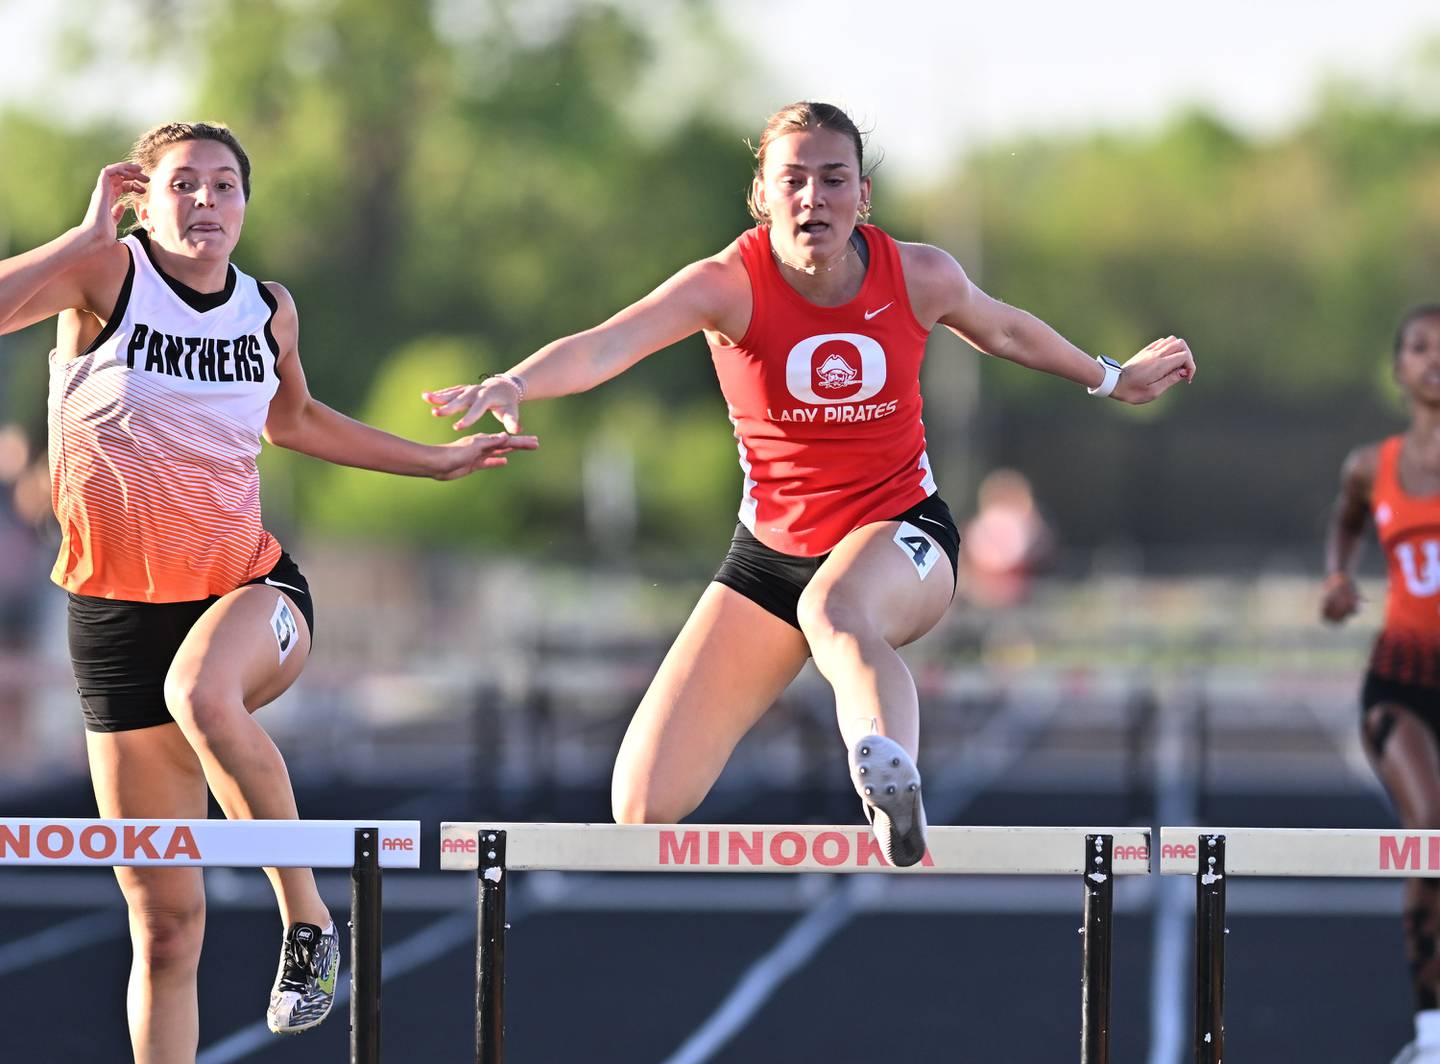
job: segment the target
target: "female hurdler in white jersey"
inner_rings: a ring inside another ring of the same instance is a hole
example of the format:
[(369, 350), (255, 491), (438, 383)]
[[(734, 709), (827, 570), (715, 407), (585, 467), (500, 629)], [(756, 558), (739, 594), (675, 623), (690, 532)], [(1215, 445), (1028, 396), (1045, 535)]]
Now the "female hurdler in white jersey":
[[(408, 441), (342, 416), (309, 396), (300, 362), (296, 305), (283, 286), (250, 278), (229, 263), (244, 220), (249, 192), (249, 159), (225, 126), (175, 123), (146, 133), (127, 161), (103, 168), (83, 222), (40, 248), (0, 262), (0, 335), (60, 315), (60, 341), (52, 358), (49, 409), (53, 499), (63, 538), (53, 577), (69, 594), (69, 642), (85, 719), (92, 778), (101, 816), (120, 818), (204, 818), (209, 789), (230, 818), (293, 819), (298, 814), (284, 761), (253, 713), (294, 683), (310, 650), (314, 616), (306, 578), (261, 523), (256, 461), (261, 439), (332, 462), (399, 474), (449, 479), (502, 464), (510, 450), (534, 448), (533, 437), (475, 435), (438, 448)], [(121, 867), (115, 870), (128, 905), (134, 954), (127, 1004), (134, 1054), (140, 1064), (194, 1061), (198, 1045), (197, 968), (205, 920), (200, 870)], [(340, 940), (308, 869), (268, 869), (286, 931), (267, 1021), (276, 1032), (301, 1031), (321, 1021), (332, 1007)], [(140, 222), (136, 232), (118, 241), (115, 226), (128, 204)]]
[(520, 401), (585, 392), (650, 354), (703, 330), (735, 429), (745, 481), (739, 521), (729, 554), (668, 654), (629, 727), (617, 759), (612, 792), (614, 815), (621, 822), (667, 822), (687, 816), (707, 794), (740, 738), (765, 712), (810, 656), (835, 691), (839, 729), (850, 752), (850, 774), (880, 846), (897, 866), (923, 859), (925, 820), (915, 759), (920, 733), (916, 686), (895, 648), (917, 639), (938, 623), (952, 599), (958, 534), (931, 476), (920, 415), (919, 371), (926, 337), (937, 325), (949, 328), (985, 352), (1091, 387), (1092, 394), (1143, 404), (1194, 373), (1194, 361), (1183, 339), (1158, 339), (1124, 365), (1091, 358), (1037, 319), (979, 291), (951, 256), (938, 248), (895, 241), (867, 220), (872, 183), (863, 170), (863, 141), (850, 117), (831, 105), (802, 101), (772, 115), (761, 138), (750, 206), (758, 225), (712, 257), (690, 264), (651, 294), (593, 329), (551, 343), (500, 377), (429, 393), (436, 414), (456, 415), (461, 429), (491, 410), (515, 432)]

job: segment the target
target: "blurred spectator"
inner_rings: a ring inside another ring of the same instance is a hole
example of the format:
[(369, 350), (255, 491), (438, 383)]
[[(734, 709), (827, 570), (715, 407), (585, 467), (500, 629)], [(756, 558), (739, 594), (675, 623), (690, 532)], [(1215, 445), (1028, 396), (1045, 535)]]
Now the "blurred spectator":
[(47, 585), (47, 552), (42, 533), (53, 520), (49, 496), (49, 478), (44, 455), (34, 456), (26, 435), (17, 425), (0, 425), (0, 777), (13, 778), (34, 756), (33, 716), (29, 712), (35, 687), (36, 652), (43, 594)]
[(44, 565), (38, 529), (49, 519), (48, 478), (42, 462), (34, 462), (26, 435), (17, 425), (2, 425), (0, 429), (0, 651), (23, 649), (29, 642), (28, 634), (33, 624), (38, 597), (44, 585)]
[(978, 512), (965, 528), (961, 538), (962, 551), (969, 577), (969, 591), (973, 599), (982, 605), (1003, 607), (1020, 602), (1028, 595), (1033, 575), (1049, 562), (1054, 548), (1054, 536), (1037, 507), (1029, 481), (1018, 471), (1002, 468), (992, 472), (982, 481), (978, 493)]

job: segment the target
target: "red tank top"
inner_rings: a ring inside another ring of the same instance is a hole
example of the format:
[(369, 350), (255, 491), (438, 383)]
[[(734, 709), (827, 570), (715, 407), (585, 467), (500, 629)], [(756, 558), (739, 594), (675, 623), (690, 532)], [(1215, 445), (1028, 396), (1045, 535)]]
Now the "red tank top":
[(1401, 682), (1440, 687), (1440, 496), (1415, 497), (1406, 493), (1400, 485), (1398, 467), (1404, 437), (1396, 436), (1381, 442), (1371, 498), (1372, 514), (1387, 564), (1388, 586), (1384, 626), (1372, 651), (1371, 669), (1379, 675)]
[(810, 557), (824, 555), (855, 527), (897, 516), (936, 491), (926, 453), (919, 380), (928, 332), (917, 322), (909, 302), (896, 242), (876, 226), (859, 226), (870, 253), (864, 284), (852, 302), (831, 308), (811, 304), (784, 280), (772, 255), (768, 227), (756, 227), (740, 237), (739, 248), (752, 291), (752, 316), (746, 335), (735, 345), (709, 345), (738, 443), (745, 478), (739, 520), (764, 544), (782, 553)]

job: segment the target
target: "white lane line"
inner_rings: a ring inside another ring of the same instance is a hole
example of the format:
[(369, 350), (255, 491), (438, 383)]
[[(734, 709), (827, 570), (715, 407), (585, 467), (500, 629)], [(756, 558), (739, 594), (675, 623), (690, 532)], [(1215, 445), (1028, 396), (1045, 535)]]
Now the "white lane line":
[(776, 988), (802, 967), (850, 920), (854, 913), (850, 888), (835, 891), (821, 904), (791, 926), (775, 946), (750, 966), (719, 1007), (667, 1060), (665, 1064), (701, 1064), (712, 1059), (767, 1001)]
[[(384, 950), (381, 986), (427, 964), (467, 941), (473, 941), (476, 929), (475, 914), (471, 912), (448, 915), (428, 925), (408, 938)], [(225, 1064), (242, 1059), (274, 1043), (279, 1036), (269, 1031), (264, 1021), (260, 1020), (239, 1029), (202, 1050), (196, 1059), (196, 1064)], [(337, 990), (330, 1023), (346, 1023), (344, 1013), (350, 999), (351, 983), (348, 977)]]
[[(1194, 879), (1182, 876), (1161, 876), (1154, 912), (1150, 994), (1151, 1040), (1147, 1064), (1181, 1064), (1185, 1045), (1186, 989), (1192, 952)], [(1196, 751), (1186, 749), (1186, 729), (1194, 724), (1193, 698), (1204, 697), (1203, 692), (1192, 692), (1189, 702), (1176, 698), (1168, 712), (1161, 704), (1155, 746), (1156, 816), (1159, 824), (1189, 823), (1195, 814), (1197, 801)], [(1152, 846), (1158, 845), (1159, 833), (1152, 834)], [(1152, 867), (1157, 868), (1156, 855), (1152, 853)]]
[(0, 946), (0, 977), (49, 961), (112, 939), (124, 937), (127, 933), (127, 919), (123, 909), (112, 909), (78, 917)]
[[(861, 875), (822, 899), (746, 970), (718, 1008), (665, 1060), (663, 1064), (706, 1064), (747, 1024), (786, 979), (804, 966), (870, 899), (888, 888), (878, 876), (873, 883)], [(940, 822), (951, 822), (1025, 751), (1059, 709), (1057, 697), (1044, 710), (998, 714), (979, 732), (970, 749), (980, 751), (977, 755), (960, 759), (953, 772), (937, 776), (939, 781), (953, 783), (953, 789), (936, 790), (941, 799), (928, 812)]]

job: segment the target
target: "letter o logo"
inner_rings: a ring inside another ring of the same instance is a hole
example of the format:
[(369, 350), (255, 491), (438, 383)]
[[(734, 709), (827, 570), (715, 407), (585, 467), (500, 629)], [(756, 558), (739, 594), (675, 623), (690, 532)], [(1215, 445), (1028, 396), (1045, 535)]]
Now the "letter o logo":
[[(795, 344), (786, 359), (786, 387), (795, 398), (810, 404), (853, 403), (863, 402), (879, 393), (886, 382), (887, 370), (885, 353), (879, 343), (871, 337), (850, 333), (834, 333), (809, 337)], [(813, 364), (821, 346), (836, 345), (840, 350), (832, 350), (818, 367)], [(846, 393), (827, 397), (816, 392), (816, 384)], [(850, 392), (849, 387), (859, 384), (859, 391)], [(858, 359), (858, 369), (853, 363)]]

